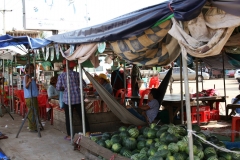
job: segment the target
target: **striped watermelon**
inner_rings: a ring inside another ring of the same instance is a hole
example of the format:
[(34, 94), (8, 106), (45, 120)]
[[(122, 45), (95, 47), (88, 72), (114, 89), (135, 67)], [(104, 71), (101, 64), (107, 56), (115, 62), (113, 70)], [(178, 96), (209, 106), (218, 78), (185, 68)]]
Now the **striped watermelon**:
[(156, 151), (157, 153), (157, 149), (158, 148), (154, 147), (150, 149), (149, 149), (147, 153), (149, 155), (147, 156), (151, 156), (155, 155)]
[(207, 155), (212, 154), (216, 155), (216, 152), (214, 148), (212, 147), (207, 147), (206, 149), (205, 147), (204, 154), (204, 155), (209, 156)]
[(123, 153), (122, 155), (126, 157), (130, 158), (132, 154), (131, 151), (126, 149)]
[(123, 131), (127, 131), (127, 127), (123, 126), (122, 126), (118, 129), (121, 133)]
[(126, 148), (130, 150), (130, 151), (135, 149), (137, 147), (137, 143), (136, 139), (129, 137), (131, 138), (127, 138), (125, 141), (125, 143), (124, 143)]
[(139, 130), (136, 128), (132, 128), (128, 130), (128, 132), (131, 138), (132, 137), (133, 138), (137, 138), (139, 134)]
[(178, 145), (175, 143), (170, 143), (168, 146), (168, 150), (172, 153), (177, 153), (179, 150)]
[(137, 148), (141, 150), (141, 149), (145, 147), (145, 141), (139, 141), (137, 144)]
[(112, 151), (116, 153), (119, 153), (122, 147), (121, 144), (118, 143), (114, 143), (112, 146)]
[(167, 151), (168, 147), (166, 144), (163, 144), (158, 147), (158, 151), (166, 149)]
[(179, 141), (178, 140), (177, 145), (179, 149), (179, 151), (180, 151), (184, 152), (186, 149), (188, 145), (188, 143), (182, 140), (183, 141)]

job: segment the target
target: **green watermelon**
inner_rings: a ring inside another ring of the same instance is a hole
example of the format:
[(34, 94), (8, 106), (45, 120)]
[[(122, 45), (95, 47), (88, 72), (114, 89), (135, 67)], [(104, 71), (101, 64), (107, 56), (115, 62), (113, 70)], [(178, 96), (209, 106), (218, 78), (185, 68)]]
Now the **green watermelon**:
[[(156, 130), (150, 128), (150, 130), (149, 128), (146, 134), (145, 132), (145, 137), (151, 139), (156, 137)], [(159, 137), (158, 136), (158, 138), (159, 138)]]
[(110, 139), (111, 135), (109, 132), (105, 132), (101, 135), (104, 136), (109, 137)]
[(132, 155), (138, 153), (140, 153), (140, 150), (139, 149), (135, 149), (132, 151)]
[(145, 141), (146, 139), (143, 135), (139, 135), (137, 138), (137, 141)]
[(105, 144), (106, 148), (109, 148), (109, 150), (112, 146), (113, 142), (110, 140), (105, 140)]
[(231, 153), (232, 157), (233, 160), (240, 160), (240, 156), (239, 151), (240, 153), (240, 148), (234, 148), (230, 150), (237, 151), (239, 153)]
[(130, 136), (128, 132), (129, 131), (123, 131), (119, 133), (119, 135), (121, 138), (124, 137), (129, 137)]
[(126, 149), (123, 153), (122, 155), (129, 158), (131, 157), (132, 153), (131, 151)]
[(156, 132), (156, 137), (159, 138), (160, 138), (161, 134), (167, 131), (159, 130)]
[(132, 137), (133, 138), (137, 138), (139, 134), (139, 130), (136, 128), (132, 128), (128, 130), (128, 132), (131, 138)]
[(127, 127), (126, 126), (122, 126), (118, 129), (121, 133), (123, 131), (127, 131)]
[(130, 150), (134, 150), (137, 146), (137, 142), (136, 139), (129, 137), (131, 138), (126, 138), (125, 143), (124, 143), (126, 148)]
[(134, 125), (130, 125), (127, 129), (127, 131), (128, 131), (133, 128), (137, 128), (138, 127)]
[(146, 148), (147, 147), (150, 147), (154, 142), (154, 140), (152, 139), (147, 139), (145, 143)]
[(114, 143), (112, 146), (112, 151), (116, 153), (119, 153), (122, 147), (121, 144), (118, 143)]
[(126, 147), (122, 147), (119, 153), (122, 155), (123, 155), (123, 152), (128, 149)]
[(101, 146), (106, 147), (105, 145), (105, 141), (101, 139), (97, 141), (97, 144)]
[(158, 148), (154, 147), (150, 149), (149, 149), (147, 153), (149, 155), (147, 156), (151, 156), (155, 155), (156, 151), (157, 153), (157, 149)]
[(141, 127), (139, 131), (141, 135), (142, 133), (142, 136), (145, 129), (146, 128), (148, 127), (145, 126), (143, 127)]
[(155, 147), (159, 147), (161, 145), (166, 143), (159, 141), (161, 142), (157, 142), (155, 143)]
[(179, 151), (180, 151), (184, 152), (186, 149), (188, 145), (188, 143), (184, 141), (179, 141), (178, 140), (177, 145), (179, 149)]
[(151, 156), (147, 159), (150, 160), (165, 160), (160, 156), (153, 155), (155, 156)]
[(145, 141), (138, 141), (137, 146), (137, 148), (141, 150), (141, 149), (145, 147)]
[(158, 151), (166, 149), (165, 150), (169, 149), (167, 148), (169, 147), (165, 144), (163, 144), (158, 147)]
[(111, 141), (114, 143), (121, 143), (121, 137), (119, 135), (115, 135), (111, 137)]
[(177, 143), (178, 142), (178, 138), (173, 134), (168, 134), (166, 138), (166, 142), (169, 143)]
[(185, 160), (185, 156), (180, 153), (174, 153), (173, 155), (176, 160)]
[(172, 153), (177, 153), (179, 150), (178, 145), (175, 143), (170, 143), (168, 146), (168, 150)]
[(197, 131), (195, 132), (200, 132), (201, 130), (200, 126), (197, 124), (192, 124), (192, 130)]
[[(193, 145), (193, 154), (196, 155), (197, 155), (198, 151), (197, 147), (195, 146), (197, 145)], [(186, 151), (187, 154), (189, 154), (189, 146), (187, 146), (185, 151)]]
[(232, 158), (231, 154), (226, 152), (220, 152), (217, 154), (221, 157), (225, 158), (227, 160), (231, 160)]
[(220, 141), (219, 140), (216, 136), (213, 135), (209, 137), (206, 139), (214, 144), (216, 144)]
[(161, 149), (163, 150), (159, 150), (154, 154), (157, 156), (161, 156), (159, 157), (165, 158), (171, 155), (171, 152), (170, 151), (166, 149)]
[[(194, 160), (200, 160), (200, 158), (194, 155), (193, 159), (194, 157)], [(188, 160), (189, 160), (189, 155), (187, 159)]]
[(106, 140), (110, 139), (110, 136), (105, 136), (107, 135), (101, 137), (101, 139), (105, 141)]
[[(196, 132), (196, 136), (197, 135), (204, 139), (205, 141), (207, 139), (205, 134), (201, 132)], [(193, 137), (202, 142), (204, 141), (200, 139), (201, 138), (195, 137)]]
[(147, 154), (148, 150), (148, 149), (149, 148), (145, 147), (141, 149), (140, 152), (140, 153), (144, 153)]
[(156, 125), (156, 123), (151, 123), (150, 126), (151, 130), (152, 128), (153, 130)]
[(212, 156), (208, 158), (206, 159), (208, 160), (218, 160), (218, 157), (216, 156)]
[(91, 139), (91, 140), (95, 142), (99, 141), (97, 140), (99, 139), (95, 136), (89, 138)]
[(161, 127), (157, 125), (153, 128), (153, 129), (157, 131), (160, 130)]
[(210, 156), (207, 155), (212, 154), (216, 155), (216, 152), (214, 148), (212, 147), (208, 147), (204, 149), (204, 155), (208, 156), (209, 158)]
[[(173, 156), (169, 156), (165, 159), (168, 160), (175, 160), (175, 157)], [(176, 160), (177, 160), (177, 159), (176, 158)]]
[(156, 142), (160, 142), (160, 139), (158, 138), (154, 138), (155, 143)]
[(168, 130), (169, 126), (165, 124), (166, 125), (162, 125), (160, 129), (162, 131), (166, 132)]
[(204, 157), (204, 152), (202, 150), (198, 150), (198, 153), (195, 155), (200, 158), (198, 159), (203, 159)]

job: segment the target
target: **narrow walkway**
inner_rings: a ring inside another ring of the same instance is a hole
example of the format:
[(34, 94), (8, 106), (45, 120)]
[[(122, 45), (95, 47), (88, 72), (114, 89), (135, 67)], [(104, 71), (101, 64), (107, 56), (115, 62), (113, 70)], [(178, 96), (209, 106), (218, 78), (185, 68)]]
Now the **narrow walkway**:
[(19, 129), (23, 119), (20, 115), (12, 114), (15, 120), (12, 120), (8, 114), (5, 114), (4, 117), (0, 117), (0, 131), (8, 136), (8, 139), (4, 139), (0, 140), (0, 147), (7, 156), (12, 160), (58, 160), (75, 159), (79, 159), (84, 158), (84, 155), (77, 151), (73, 151), (73, 147), (70, 143), (70, 141), (64, 140), (65, 134), (60, 131), (56, 130), (51, 124), (50, 126), (50, 121), (46, 121), (44, 128), (45, 128), (41, 133), (42, 137), (40, 138), (38, 137), (38, 133), (33, 133), (28, 131), (27, 126), (27, 120), (25, 123), (17, 139), (16, 136)]

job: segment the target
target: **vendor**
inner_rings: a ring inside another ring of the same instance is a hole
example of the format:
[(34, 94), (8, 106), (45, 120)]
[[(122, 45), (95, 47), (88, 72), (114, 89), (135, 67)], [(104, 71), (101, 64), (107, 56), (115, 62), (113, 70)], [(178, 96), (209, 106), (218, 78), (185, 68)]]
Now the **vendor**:
[(59, 95), (59, 92), (56, 88), (57, 81), (57, 77), (51, 77), (50, 82), (50, 84), (47, 91), (48, 95), (48, 99), (58, 99)]
[[(240, 104), (240, 95), (238, 95), (234, 98), (232, 98), (232, 102), (231, 100), (232, 104)], [(236, 108), (235, 113), (236, 111), (236, 115), (240, 115), (240, 108)]]
[[(111, 85), (110, 82), (110, 81), (105, 74), (102, 73), (97, 76), (95, 75), (97, 77), (95, 77), (102, 86), (111, 94), (113, 94), (113, 90)], [(98, 92), (97, 91), (93, 94), (95, 94), (95, 96), (99, 96)]]

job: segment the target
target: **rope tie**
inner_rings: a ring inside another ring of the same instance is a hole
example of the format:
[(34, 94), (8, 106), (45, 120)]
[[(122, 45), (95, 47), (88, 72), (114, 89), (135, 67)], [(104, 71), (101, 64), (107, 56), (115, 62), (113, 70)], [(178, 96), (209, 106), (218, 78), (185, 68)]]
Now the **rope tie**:
[(225, 152), (229, 152), (233, 153), (240, 154), (240, 152), (234, 151), (221, 147), (217, 146), (214, 144), (206, 140), (200, 136), (193, 132), (191, 133), (194, 135), (203, 141), (203, 142), (208, 144), (220, 150)]
[(113, 154), (110, 158), (109, 160), (114, 160), (116, 156), (116, 154)]
[(188, 136), (186, 137), (190, 138), (190, 135), (196, 132), (196, 131), (191, 130), (187, 130), (188, 134)]

